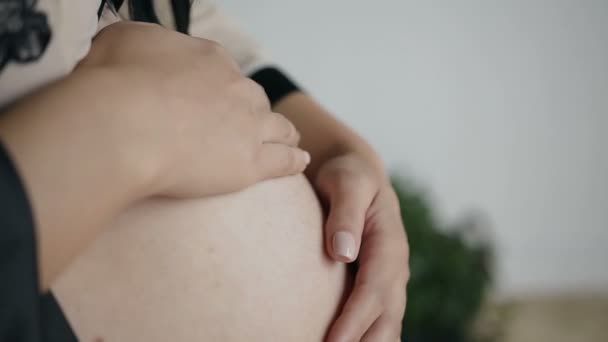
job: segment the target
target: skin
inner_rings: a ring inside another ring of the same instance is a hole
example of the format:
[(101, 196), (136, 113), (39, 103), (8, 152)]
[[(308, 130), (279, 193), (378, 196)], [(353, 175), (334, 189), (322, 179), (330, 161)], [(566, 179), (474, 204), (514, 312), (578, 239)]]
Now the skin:
[[(329, 207), (329, 215), (325, 228), (326, 250), (334, 260), (359, 263), (354, 289), (328, 335), (328, 341), (398, 341), (405, 304), (405, 287), (408, 276), (407, 258), (408, 249), (396, 198), (377, 155), (365, 141), (335, 119), (307, 95), (300, 93), (290, 94), (272, 109), (281, 113), (293, 123), (302, 136), (301, 147), (311, 155), (295, 147), (300, 136), (290, 123), (271, 111), (260, 89), (238, 75), (235, 65), (216, 44), (166, 31), (153, 25), (133, 24), (115, 24), (104, 30), (87, 58), (71, 76), (14, 106), (1, 116), (0, 134), (21, 172), (32, 200), (38, 229), (41, 288), (45, 289), (61, 270), (101, 231), (103, 226), (130, 204), (142, 198), (158, 195), (177, 197), (209, 196), (238, 190), (264, 179), (299, 173), (312, 160), (306, 174)], [(110, 89), (108, 97), (120, 104), (112, 114), (91, 109), (91, 103), (107, 103), (98, 97), (98, 89)], [(88, 208), (75, 214), (73, 210), (91, 193), (98, 194)], [(335, 245), (337, 231), (343, 242)], [(66, 130), (82, 132), (74, 135), (65, 134)], [(163, 44), (145, 44), (150, 41), (163, 41)]]
[(225, 342), (260, 341), (322, 342), (350, 290), (352, 275), (345, 264), (331, 260), (323, 248), (323, 215), (319, 201), (307, 179), (302, 175), (264, 181), (237, 193), (198, 199), (150, 199), (131, 207), (117, 218), (87, 250), (74, 261), (51, 287), (79, 341), (93, 341), (97, 338), (106, 341), (220, 341)]
[[(109, 26), (98, 36), (90, 54), (71, 75), (14, 104), (0, 116), (0, 136), (21, 174), (32, 204), (37, 230), (40, 287), (45, 290), (56, 277), (110, 222), (132, 203), (153, 196), (187, 197), (204, 196), (235, 191), (265, 179), (301, 173), (309, 160), (309, 154), (296, 147), (299, 137), (292, 124), (279, 115), (272, 113), (262, 90), (250, 80), (240, 76), (235, 64), (217, 44), (169, 31), (150, 24), (121, 23)], [(104, 97), (100, 97), (100, 88), (105, 90)], [(164, 44), (146, 44), (158, 40)]]
[[(330, 209), (325, 226), (325, 243), (328, 254), (335, 260), (343, 262), (357, 262), (359, 266), (353, 289), (345, 305), (330, 331), (327, 342), (360, 341), (396, 341), (400, 339), (401, 326), (406, 304), (406, 294), (405, 289), (409, 275), (408, 256), (409, 249), (400, 214), (398, 200), (377, 154), (362, 138), (332, 116), (309, 96), (303, 93), (294, 93), (281, 100), (274, 108), (290, 119), (301, 133), (301, 146), (312, 154), (312, 161), (305, 172)], [(352, 255), (344, 256), (334, 249), (333, 239), (336, 232), (346, 232), (351, 234), (354, 241)]]

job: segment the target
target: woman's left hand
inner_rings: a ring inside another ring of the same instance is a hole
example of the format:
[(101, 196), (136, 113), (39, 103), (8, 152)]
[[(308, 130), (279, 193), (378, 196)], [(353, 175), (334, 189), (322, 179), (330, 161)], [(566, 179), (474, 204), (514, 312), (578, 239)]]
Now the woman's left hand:
[(329, 255), (335, 260), (345, 262), (358, 261), (358, 268), (353, 289), (340, 314), (330, 330), (327, 342), (353, 342), (357, 341), (390, 342), (399, 341), (406, 302), (406, 285), (409, 277), (408, 254), (409, 249), (401, 217), (398, 199), (389, 181), (383, 176), (379, 176), (370, 163), (355, 154), (345, 154), (328, 160), (321, 165), (316, 178), (316, 188), (329, 205), (329, 214), (325, 228), (326, 246)]

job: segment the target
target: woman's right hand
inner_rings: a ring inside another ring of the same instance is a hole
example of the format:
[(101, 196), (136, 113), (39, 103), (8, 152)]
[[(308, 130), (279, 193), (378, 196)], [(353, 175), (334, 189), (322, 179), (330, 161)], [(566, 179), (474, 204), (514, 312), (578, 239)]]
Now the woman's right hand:
[(129, 108), (127, 117), (116, 118), (119, 128), (116, 137), (126, 157), (139, 163), (143, 173), (153, 178), (148, 195), (189, 196), (205, 196), (235, 191), (265, 179), (301, 173), (310, 161), (310, 154), (298, 148), (299, 134), (291, 123), (281, 114), (273, 113), (263, 89), (251, 80), (241, 75), (235, 62), (217, 43), (180, 34), (152, 24), (125, 22), (111, 25), (101, 31), (93, 41), (92, 48), (78, 68), (102, 68), (115, 70), (137, 101)]

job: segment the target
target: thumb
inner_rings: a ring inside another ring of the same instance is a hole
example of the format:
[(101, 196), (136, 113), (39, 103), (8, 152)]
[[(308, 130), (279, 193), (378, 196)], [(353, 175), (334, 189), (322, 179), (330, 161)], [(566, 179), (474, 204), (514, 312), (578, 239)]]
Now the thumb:
[(334, 260), (348, 263), (356, 260), (360, 248), (361, 238), (365, 223), (366, 213), (373, 199), (373, 193), (360, 183), (346, 180), (336, 180), (335, 180), (320, 190), (325, 193), (329, 203), (329, 213), (325, 228), (325, 239), (327, 252)]

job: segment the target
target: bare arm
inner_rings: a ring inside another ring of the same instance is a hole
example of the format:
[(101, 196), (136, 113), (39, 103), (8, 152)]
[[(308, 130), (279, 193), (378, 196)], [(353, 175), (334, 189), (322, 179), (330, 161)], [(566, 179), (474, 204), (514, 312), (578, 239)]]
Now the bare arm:
[(106, 96), (118, 96), (127, 90), (111, 82), (114, 77), (109, 70), (100, 70), (90, 68), (77, 71), (67, 78), (49, 86), (17, 103), (0, 117), (0, 135), (19, 170), (28, 191), (36, 222), (38, 241), (38, 258), (41, 286), (44, 290), (64, 266), (96, 236), (102, 226), (142, 193), (141, 188), (146, 178), (138, 173), (132, 160), (126, 157), (115, 139), (106, 133), (113, 131), (106, 126), (114, 120), (107, 118), (123, 114), (130, 108), (124, 103), (105, 101), (100, 95), (101, 90), (107, 91)]
[[(235, 64), (217, 44), (173, 32), (151, 24), (119, 23), (109, 26), (99, 33), (88, 56), (69, 77), (21, 101), (4, 113), (0, 122), (0, 133), (22, 176), (32, 204), (37, 228), (41, 285), (43, 289), (98, 232), (100, 228), (129, 204), (146, 196), (202, 197), (236, 191), (262, 180), (301, 173), (310, 159), (308, 154), (296, 147), (299, 135), (291, 123), (283, 117), (272, 112), (261, 88), (238, 73)], [(162, 42), (158, 44), (146, 44), (150, 41)]]

